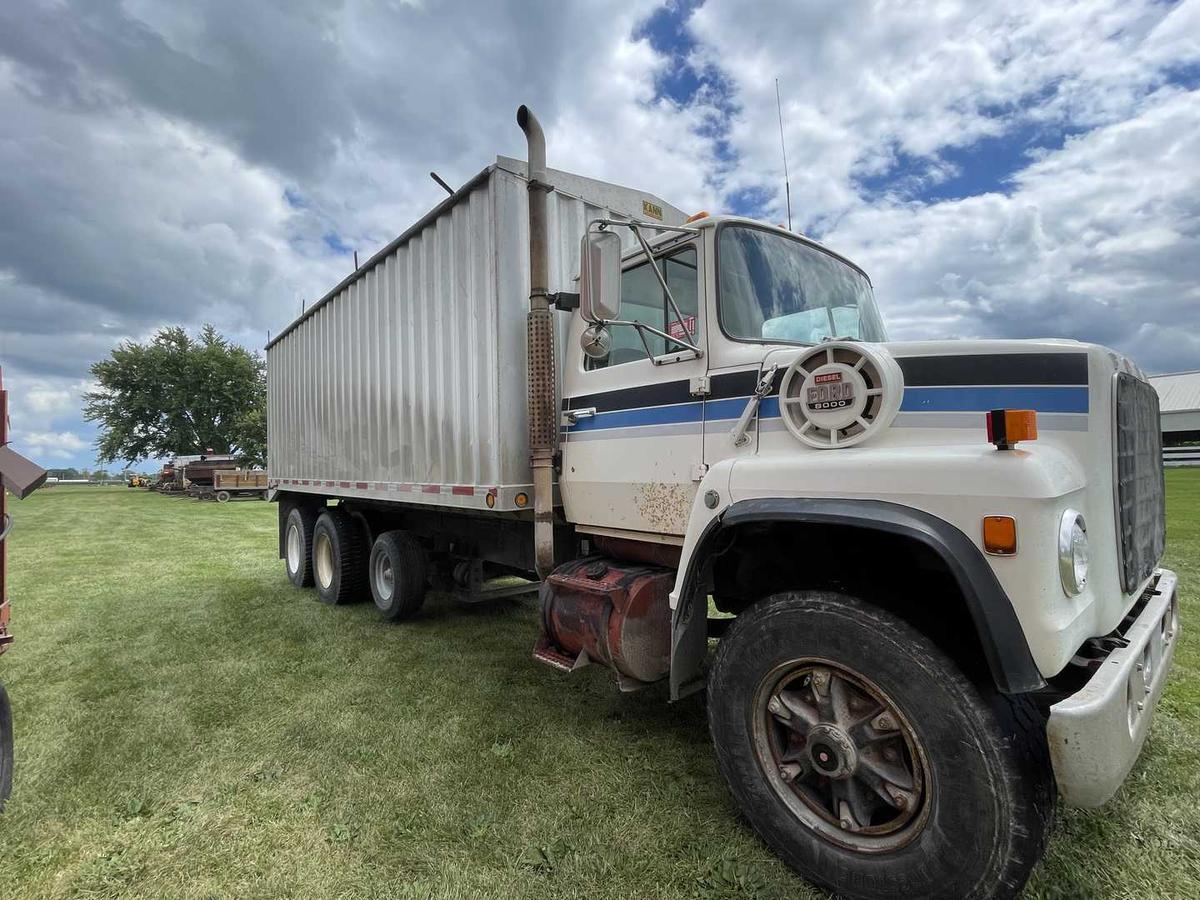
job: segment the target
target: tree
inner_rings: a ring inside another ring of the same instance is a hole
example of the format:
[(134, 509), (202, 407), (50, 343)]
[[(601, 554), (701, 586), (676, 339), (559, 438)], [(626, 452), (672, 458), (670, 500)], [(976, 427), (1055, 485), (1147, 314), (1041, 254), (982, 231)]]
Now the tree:
[(205, 325), (197, 338), (192, 338), (183, 327), (162, 328), (145, 345), (127, 340), (114, 349), (109, 358), (94, 364), (90, 369), (99, 389), (85, 394), (84, 418), (99, 423), (98, 456), (103, 463), (120, 459), (132, 464), (140, 459), (206, 452), (231, 453), (259, 463), (265, 456), (265, 422), (265, 364), (262, 357), (224, 339), (212, 325)]

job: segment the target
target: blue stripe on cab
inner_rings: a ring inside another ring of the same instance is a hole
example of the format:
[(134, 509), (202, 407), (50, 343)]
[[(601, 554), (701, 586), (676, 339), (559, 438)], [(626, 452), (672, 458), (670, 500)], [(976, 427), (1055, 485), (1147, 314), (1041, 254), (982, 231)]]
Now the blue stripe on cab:
[(1030, 409), (1047, 413), (1088, 413), (1088, 387), (1028, 386), (998, 387), (906, 387), (900, 409), (904, 412), (973, 412), (1004, 408), (1011, 409)]
[[(1089, 395), (1087, 386), (985, 386), (963, 387), (906, 387), (900, 409), (904, 412), (981, 412), (999, 408), (1030, 409), (1045, 413), (1088, 413)], [(568, 427), (568, 432), (574, 432), (643, 426), (675, 424), (733, 419), (741, 416), (749, 397), (708, 401), (707, 414), (701, 401), (666, 406), (633, 408), (600, 413)], [(759, 417), (763, 419), (778, 418), (780, 414), (778, 395), (764, 398), (759, 406)]]
[(648, 425), (674, 424), (701, 421), (703, 413), (701, 402), (695, 402), (669, 406), (637, 408), (601, 413), (589, 418), (582, 419), (569, 428), (571, 432)]

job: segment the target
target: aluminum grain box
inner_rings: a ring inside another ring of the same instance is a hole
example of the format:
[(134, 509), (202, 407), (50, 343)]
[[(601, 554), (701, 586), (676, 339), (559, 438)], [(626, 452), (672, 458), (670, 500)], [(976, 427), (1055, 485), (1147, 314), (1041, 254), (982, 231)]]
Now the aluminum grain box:
[[(514, 511), (516, 494), (531, 491), (526, 422), (526, 312), (529, 304), (526, 163), (501, 157), (364, 264), (268, 344), (268, 473), (272, 489), (500, 511)], [(578, 292), (579, 243), (589, 221), (598, 217), (647, 219), (657, 213), (666, 224), (681, 224), (685, 214), (651, 194), (551, 170), (548, 177), (555, 189), (549, 196), (550, 291)], [(559, 312), (559, 358), (567, 314)]]

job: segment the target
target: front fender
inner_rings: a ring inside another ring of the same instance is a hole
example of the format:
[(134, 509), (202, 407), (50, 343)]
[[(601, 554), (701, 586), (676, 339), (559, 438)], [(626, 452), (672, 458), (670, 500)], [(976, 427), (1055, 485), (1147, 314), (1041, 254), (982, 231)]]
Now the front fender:
[(1033, 658), (1014, 608), (982, 553), (966, 535), (950, 523), (927, 512), (896, 503), (867, 499), (783, 497), (752, 498), (709, 509), (703, 493), (728, 485), (728, 473), (708, 473), (719, 477), (701, 486), (691, 520), (696, 530), (689, 529), (675, 588), (672, 593), (673, 623), (671, 674), (672, 699), (676, 699), (700, 688), (707, 643), (707, 604), (697, 593), (701, 572), (723, 530), (751, 522), (779, 521), (845, 526), (896, 535), (921, 542), (940, 557), (960, 589), (997, 688), (1007, 693), (1023, 693), (1041, 688), (1046, 684)]

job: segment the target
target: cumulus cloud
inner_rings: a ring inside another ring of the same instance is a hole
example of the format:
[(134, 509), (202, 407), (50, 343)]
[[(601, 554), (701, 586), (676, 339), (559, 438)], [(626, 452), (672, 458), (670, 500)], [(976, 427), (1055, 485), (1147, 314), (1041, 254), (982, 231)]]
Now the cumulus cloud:
[(89, 445), (87, 441), (76, 434), (68, 431), (56, 433), (55, 432), (27, 432), (18, 440), (14, 441), (15, 446), (32, 458), (38, 460), (68, 460), (73, 458), (81, 451), (85, 450)]
[[(902, 338), (1067, 336), (1110, 344), (1155, 372), (1195, 366), (1200, 359), (1200, 246), (1200, 98), (1193, 69), (1200, 58), (1200, 2), (1047, 2), (994, 5), (763, 2), (754, 16), (733, 0), (709, 0), (690, 20), (701, 60), (722, 66), (736, 86), (740, 104), (729, 137), (742, 162), (725, 189), (758, 191), (764, 213), (777, 222), (785, 216), (773, 79), (781, 81), (797, 224), (861, 262), (872, 274), (894, 335)], [(958, 176), (972, 163), (984, 171), (968, 173), (962, 196), (937, 197), (932, 188)], [(972, 161), (971, 150), (984, 144), (1003, 153)]]
[[(459, 185), (498, 155), (524, 156), (514, 108), (528, 102), (546, 124), (552, 166), (649, 189), (681, 207), (747, 211), (779, 222), (784, 215), (774, 80), (781, 82), (796, 224), (855, 257), (872, 272), (894, 333), (902, 337), (1066, 335), (1110, 343), (1154, 370), (1198, 366), (1196, 131), (1200, 0), (1171, 5), (1145, 0), (889, 4), (857, 0), (835, 4), (789, 0), (640, 0), (625, 4), (564, 4), (543, 0), (438, 3), (301, 0), (183, 4), (153, 1), (34, 0), (0, 6), (0, 116), (10, 127), (0, 145), (0, 359), (14, 393), (14, 429), (41, 435), (92, 435), (78, 413), (80, 382), (119, 340), (144, 338), (160, 325), (213, 323), (237, 341), (256, 347), (350, 270), (352, 249), (371, 254), (444, 196), (427, 172)], [(665, 16), (676, 24), (647, 38), (646, 22)]]
[[(699, 103), (680, 108), (656, 100), (654, 85), (666, 60), (634, 34), (653, 2), (570, 9), (556, 3), (438, 4), (216, 3), (194, 6), (149, 1), (100, 4), (67, 1), (0, 6), (0, 119), (21, 125), (0, 146), (0, 356), (10, 374), (77, 380), (123, 338), (142, 338), (163, 324), (212, 322), (236, 340), (256, 347), (350, 270), (350, 249), (366, 257), (444, 196), (427, 175), (431, 168), (456, 185), (502, 154), (524, 156), (514, 110), (529, 102), (546, 123), (554, 165), (613, 180), (635, 182), (694, 206), (711, 196), (704, 171), (712, 149), (693, 129), (705, 112)], [(39, 413), (14, 390), (14, 407), (24, 420)]]

